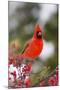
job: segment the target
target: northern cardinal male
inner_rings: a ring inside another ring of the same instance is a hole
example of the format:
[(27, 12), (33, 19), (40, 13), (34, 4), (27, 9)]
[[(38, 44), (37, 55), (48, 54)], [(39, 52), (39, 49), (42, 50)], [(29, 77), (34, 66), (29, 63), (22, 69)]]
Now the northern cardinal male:
[(33, 37), (28, 41), (27, 42), (21, 54), (23, 57), (23, 58), (28, 59), (32, 59), (33, 60), (41, 53), (43, 48), (43, 44), (42, 31), (41, 27), (40, 27), (38, 23), (35, 27)]

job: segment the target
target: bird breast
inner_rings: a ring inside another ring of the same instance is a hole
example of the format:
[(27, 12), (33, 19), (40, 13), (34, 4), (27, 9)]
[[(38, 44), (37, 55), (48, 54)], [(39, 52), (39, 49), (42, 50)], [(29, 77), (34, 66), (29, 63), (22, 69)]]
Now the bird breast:
[(35, 41), (35, 40), (31, 42), (29, 46), (24, 53), (24, 56), (27, 58), (35, 58), (41, 53), (43, 46), (43, 41), (42, 40), (40, 41)]

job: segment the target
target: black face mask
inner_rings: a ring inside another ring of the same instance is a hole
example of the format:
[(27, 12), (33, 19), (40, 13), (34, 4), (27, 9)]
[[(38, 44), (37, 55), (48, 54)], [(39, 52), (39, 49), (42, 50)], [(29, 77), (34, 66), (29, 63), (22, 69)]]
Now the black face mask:
[(36, 35), (37, 38), (40, 39), (42, 38), (42, 33), (41, 32), (37, 32)]

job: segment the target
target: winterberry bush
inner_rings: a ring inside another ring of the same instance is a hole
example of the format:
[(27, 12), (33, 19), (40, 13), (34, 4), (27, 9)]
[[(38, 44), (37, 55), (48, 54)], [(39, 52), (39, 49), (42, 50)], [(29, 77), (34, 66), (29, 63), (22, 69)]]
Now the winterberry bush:
[(35, 74), (32, 73), (32, 67), (33, 69), (32, 65), (33, 65), (31, 62), (25, 63), (23, 59), (20, 55), (15, 55), (11, 54), (11, 56), (9, 53), (9, 57), (8, 60), (9, 58), (8, 63), (8, 82), (9, 88), (22, 88), (27, 87), (25, 88), (37, 86), (39, 87), (48, 86), (57, 86), (58, 84), (58, 67), (55, 68), (54, 71), (53, 70), (51, 74), (49, 71), (50, 67), (46, 65), (45, 67), (44, 65), (40, 72), (38, 72)]

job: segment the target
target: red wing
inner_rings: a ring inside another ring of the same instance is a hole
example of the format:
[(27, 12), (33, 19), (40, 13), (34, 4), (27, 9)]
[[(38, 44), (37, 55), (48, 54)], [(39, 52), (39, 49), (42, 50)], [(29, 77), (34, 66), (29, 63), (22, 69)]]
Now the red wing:
[(21, 53), (23, 54), (26, 49), (28, 48), (31, 41), (30, 39), (25, 45), (24, 48)]

